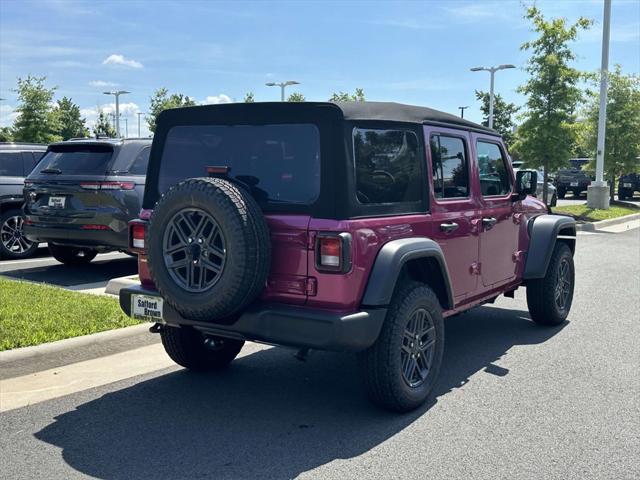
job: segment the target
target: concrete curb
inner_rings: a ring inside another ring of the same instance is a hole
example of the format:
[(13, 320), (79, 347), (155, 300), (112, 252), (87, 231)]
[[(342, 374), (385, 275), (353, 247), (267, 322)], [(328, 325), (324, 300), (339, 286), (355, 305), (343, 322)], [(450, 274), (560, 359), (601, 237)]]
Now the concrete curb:
[(604, 220), (596, 222), (589, 222), (576, 225), (577, 231), (586, 231), (591, 232), (596, 231), (603, 228), (621, 224), (626, 223), (631, 221), (640, 220), (640, 213), (637, 213), (616, 218)]
[(105, 289), (105, 293), (118, 296), (121, 289), (132, 286), (138, 285), (140, 282), (137, 275), (129, 276), (110, 279)]
[(93, 345), (101, 345), (120, 340), (126, 338), (141, 334), (149, 329), (149, 324), (144, 324), (96, 333), (88, 335), (61, 340), (35, 346), (24, 347), (0, 352), (0, 365), (41, 357), (55, 355), (59, 354), (63, 352)]

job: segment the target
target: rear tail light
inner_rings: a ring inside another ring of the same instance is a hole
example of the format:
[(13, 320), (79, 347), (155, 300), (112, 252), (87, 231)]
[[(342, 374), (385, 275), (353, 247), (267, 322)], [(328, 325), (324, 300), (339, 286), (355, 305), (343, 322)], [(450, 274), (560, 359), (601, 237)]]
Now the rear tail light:
[(321, 233), (317, 235), (316, 256), (316, 266), (319, 271), (324, 271), (338, 273), (345, 273), (349, 271), (351, 266), (351, 235), (348, 233)]
[(106, 182), (81, 182), (80, 184), (81, 188), (89, 190), (132, 190), (136, 187), (134, 182), (131, 182), (104, 181)]
[(147, 222), (139, 219), (129, 222), (129, 244), (130, 250), (134, 253), (143, 253), (146, 247), (145, 243), (145, 239)]

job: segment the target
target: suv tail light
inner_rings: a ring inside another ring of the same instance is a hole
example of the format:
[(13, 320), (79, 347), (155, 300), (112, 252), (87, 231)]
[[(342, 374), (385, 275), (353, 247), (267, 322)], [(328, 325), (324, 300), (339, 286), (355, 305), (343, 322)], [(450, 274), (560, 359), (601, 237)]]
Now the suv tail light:
[(146, 247), (145, 243), (145, 239), (147, 222), (142, 220), (137, 219), (129, 222), (129, 244), (130, 250), (134, 253), (144, 253)]
[(321, 233), (317, 235), (316, 246), (316, 267), (318, 271), (338, 273), (345, 273), (349, 271), (351, 267), (351, 235), (348, 233)]
[(80, 184), (81, 188), (89, 190), (132, 190), (136, 187), (134, 182), (131, 182), (104, 181), (106, 182), (81, 182)]

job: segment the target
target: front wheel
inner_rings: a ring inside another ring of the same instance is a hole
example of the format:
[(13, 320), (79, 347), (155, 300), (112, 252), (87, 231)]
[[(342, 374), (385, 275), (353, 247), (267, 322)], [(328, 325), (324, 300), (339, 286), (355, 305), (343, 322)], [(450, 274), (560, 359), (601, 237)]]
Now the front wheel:
[(407, 282), (394, 295), (379, 336), (374, 345), (361, 354), (366, 388), (370, 399), (379, 406), (392, 411), (405, 412), (412, 410), (423, 404), (433, 389), (441, 366), (444, 349), (444, 325), (441, 306), (434, 292), (426, 285), (416, 282)]
[(32, 242), (25, 237), (23, 229), (24, 223), (24, 219), (22, 213), (19, 209), (15, 209), (7, 211), (0, 216), (0, 258), (13, 259), (23, 259), (32, 256), (36, 251), (38, 247), (38, 243)]
[(53, 244), (49, 244), (49, 251), (54, 258), (65, 265), (82, 265), (90, 263), (97, 255), (97, 250), (86, 248), (81, 248), (62, 246)]
[(554, 194), (551, 199), (550, 206), (552, 207), (556, 207), (557, 205), (557, 196), (558, 195)]
[(540, 325), (553, 326), (558, 325), (567, 319), (572, 303), (575, 281), (575, 272), (572, 252), (565, 242), (557, 242), (555, 247), (544, 278), (528, 281), (526, 290), (528, 307), (532, 320)]
[(188, 369), (196, 371), (203, 371), (220, 370), (228, 366), (236, 357), (244, 344), (244, 341), (204, 335), (200, 332), (190, 327), (173, 327), (165, 326), (161, 331), (161, 340), (166, 352), (174, 362)]

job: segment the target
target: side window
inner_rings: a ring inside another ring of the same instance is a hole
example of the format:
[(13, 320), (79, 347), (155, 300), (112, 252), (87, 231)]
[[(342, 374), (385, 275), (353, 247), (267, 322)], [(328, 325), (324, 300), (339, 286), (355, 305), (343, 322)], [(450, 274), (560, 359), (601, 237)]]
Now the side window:
[(398, 130), (354, 128), (353, 133), (355, 171), (357, 195), (358, 201), (363, 204), (378, 204), (416, 202), (421, 200), (422, 184), (418, 150), (418, 138), (412, 130)]
[(503, 156), (500, 147), (496, 144), (479, 140), (477, 143), (477, 153), (480, 181), (482, 196), (503, 196), (507, 194), (511, 191), (511, 181), (508, 170), (506, 160)]
[(443, 135), (432, 135), (430, 141), (433, 176), (433, 188), (435, 197), (439, 199), (456, 198), (464, 198), (469, 196), (469, 170), (464, 141), (460, 138)]
[(150, 147), (144, 147), (139, 153), (132, 163), (129, 169), (129, 175), (146, 175), (150, 151)]
[(22, 157), (21, 152), (0, 152), (0, 176), (24, 177), (24, 173)]

